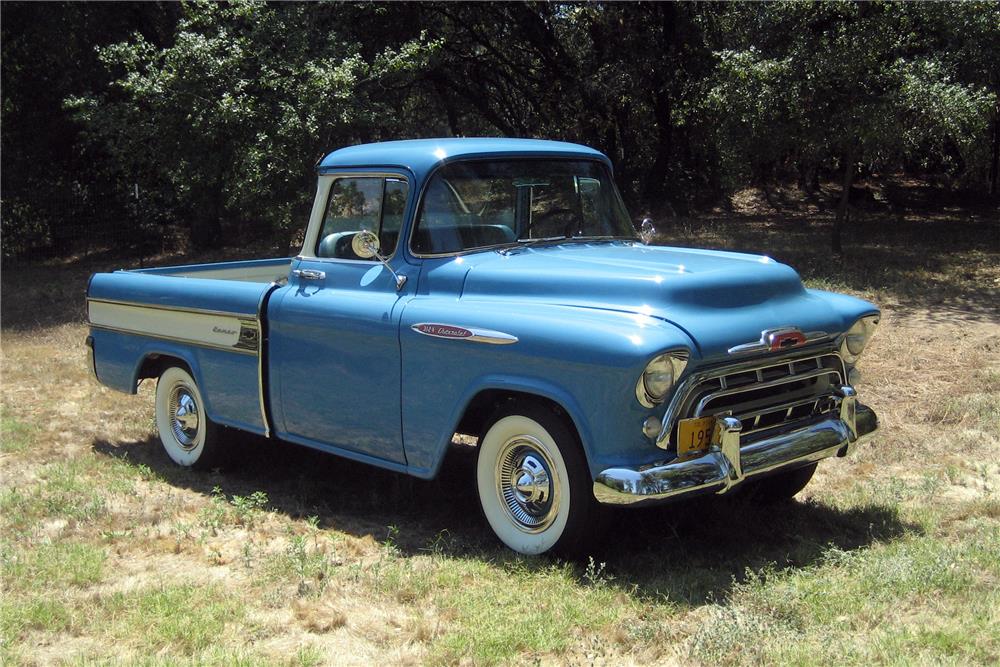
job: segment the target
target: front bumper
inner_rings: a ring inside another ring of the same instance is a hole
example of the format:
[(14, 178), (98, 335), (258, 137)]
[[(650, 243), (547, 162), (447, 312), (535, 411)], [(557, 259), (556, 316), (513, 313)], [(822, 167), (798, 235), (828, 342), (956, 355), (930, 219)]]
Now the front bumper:
[(873, 410), (857, 402), (853, 387), (841, 387), (839, 413), (807, 425), (741, 446), (739, 420), (729, 417), (721, 417), (722, 433), (721, 442), (699, 457), (657, 465), (643, 469), (609, 468), (599, 473), (594, 482), (593, 493), (599, 502), (610, 505), (637, 505), (654, 504), (685, 495), (701, 492), (725, 493), (749, 477), (786, 467), (791, 468), (836, 455), (846, 456), (878, 431), (878, 418)]

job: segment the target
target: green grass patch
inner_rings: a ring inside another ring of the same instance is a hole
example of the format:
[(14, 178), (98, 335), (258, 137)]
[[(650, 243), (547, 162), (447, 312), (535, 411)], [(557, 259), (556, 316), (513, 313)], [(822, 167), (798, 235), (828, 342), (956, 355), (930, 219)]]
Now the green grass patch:
[(56, 542), (39, 544), (24, 548), (17, 548), (7, 545), (0, 548), (0, 567), (4, 590), (21, 591), (36, 591), (48, 589), (59, 589), (65, 586), (83, 587), (99, 582), (102, 578), (106, 555), (102, 549), (83, 543)]
[(317, 664), (309, 650), (301, 650), (284, 660), (274, 661), (244, 649), (242, 638), (254, 630), (245, 625), (245, 610), (242, 601), (218, 586), (179, 585), (158, 587), (106, 595), (66, 596), (51, 587), (6, 594), (0, 605), (0, 637), (6, 660), (13, 662), (33, 644), (29, 634), (66, 632), (95, 639), (101, 646), (97, 653), (77, 656), (76, 664), (107, 664), (110, 657), (116, 662), (126, 658), (127, 664), (158, 665), (204, 665)]
[(73, 459), (66, 461), (47, 465), (41, 468), (38, 475), (39, 481), (22, 488), (14, 487), (0, 492), (0, 514), (6, 527), (20, 533), (36, 526), (38, 522), (53, 519), (63, 519), (76, 522), (90, 522), (107, 514), (107, 502), (99, 481), (90, 472), (86, 459)]
[(33, 445), (37, 430), (34, 426), (5, 415), (0, 418), (0, 453), (9, 454), (24, 452)]
[(209, 504), (202, 508), (199, 514), (199, 523), (202, 528), (215, 535), (223, 526), (233, 525), (251, 528), (264, 517), (269, 500), (267, 494), (262, 491), (256, 491), (246, 496), (233, 495), (231, 499), (227, 499), (226, 494), (218, 487), (214, 487), (212, 493)]
[(141, 652), (153, 654), (161, 651), (190, 656), (212, 647), (231, 634), (242, 621), (245, 613), (243, 605), (234, 595), (217, 586), (180, 585), (154, 588), (125, 593), (117, 592), (101, 600), (99, 612), (89, 616), (92, 632), (130, 645)]
[[(559, 654), (596, 630), (611, 627), (633, 605), (629, 598), (600, 579), (581, 585), (581, 575), (574, 565), (537, 563), (516, 559), (497, 564), (474, 560), (457, 560), (434, 557), (425, 568), (410, 567), (408, 571), (393, 575), (411, 589), (427, 591), (420, 597), (427, 599), (450, 619), (445, 631), (431, 646), (432, 660), (444, 663), (454, 663), (468, 659), (477, 664), (504, 664), (526, 655)], [(427, 580), (417, 584), (414, 579)]]
[(57, 632), (70, 629), (72, 622), (72, 611), (62, 600), (43, 597), (18, 597), (5, 594), (0, 602), (0, 637), (5, 648), (13, 647), (22, 636), (29, 631)]
[(691, 658), (718, 664), (775, 663), (810, 665), (858, 663), (898, 664), (903, 658), (932, 663), (985, 661), (1000, 654), (1000, 638), (994, 626), (1000, 599), (994, 583), (1000, 578), (1000, 529), (993, 523), (985, 523), (961, 540), (916, 535), (897, 542), (848, 551), (831, 547), (819, 564), (808, 568), (750, 573), (745, 582), (736, 585), (725, 604), (715, 605), (710, 611), (710, 620), (690, 641)]
[(126, 459), (99, 457), (90, 454), (44, 465), (38, 469), (37, 480), (22, 486), (14, 486), (0, 491), (0, 526), (16, 533), (31, 532), (41, 522), (60, 519), (76, 523), (89, 523), (107, 516), (111, 494), (135, 496), (137, 492), (136, 481), (141, 480), (156, 480), (155, 474), (145, 465), (134, 465)]

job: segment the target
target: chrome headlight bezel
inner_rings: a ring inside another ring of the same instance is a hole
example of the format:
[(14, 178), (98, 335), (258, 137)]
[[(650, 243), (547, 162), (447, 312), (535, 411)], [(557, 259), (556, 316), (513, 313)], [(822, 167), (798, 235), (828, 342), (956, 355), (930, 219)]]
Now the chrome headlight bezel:
[(640, 404), (648, 409), (663, 403), (685, 369), (689, 359), (689, 352), (685, 350), (670, 350), (656, 356), (648, 363), (639, 377), (636, 386), (636, 397)]
[(857, 363), (877, 329), (881, 316), (876, 314), (859, 318), (842, 337), (839, 349), (840, 356), (847, 366), (852, 367)]

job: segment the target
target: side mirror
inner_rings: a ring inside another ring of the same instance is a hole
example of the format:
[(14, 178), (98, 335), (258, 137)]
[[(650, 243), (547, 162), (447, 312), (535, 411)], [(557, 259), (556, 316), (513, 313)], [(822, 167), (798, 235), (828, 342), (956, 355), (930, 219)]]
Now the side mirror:
[(379, 254), (380, 246), (380, 242), (378, 236), (369, 230), (361, 230), (354, 235), (351, 245), (353, 253), (360, 258), (365, 260), (375, 258), (394, 276), (396, 284), (396, 290), (399, 291), (407, 281), (406, 276), (401, 276), (396, 273), (389, 264), (386, 258)]
[(352, 250), (355, 255), (362, 259), (370, 259), (378, 256), (380, 248), (380, 242), (378, 236), (368, 230), (363, 230), (356, 233), (352, 240)]
[(656, 236), (656, 231), (652, 219), (647, 217), (641, 221), (639, 231), (640, 238), (644, 244), (649, 245)]

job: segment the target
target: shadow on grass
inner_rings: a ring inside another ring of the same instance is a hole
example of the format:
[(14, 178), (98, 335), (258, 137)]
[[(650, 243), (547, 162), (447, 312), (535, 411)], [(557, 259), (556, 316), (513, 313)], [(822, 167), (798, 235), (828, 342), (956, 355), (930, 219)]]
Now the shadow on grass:
[[(514, 561), (529, 569), (547, 567), (552, 561), (545, 558), (525, 561), (500, 546), (480, 513), (474, 482), (475, 447), (454, 445), (435, 481), (424, 481), (281, 442), (240, 436), (238, 462), (218, 471), (202, 472), (179, 468), (171, 462), (154, 436), (137, 443), (94, 442), (93, 449), (99, 454), (146, 465), (170, 484), (209, 496), (217, 488), (229, 498), (264, 491), (268, 496), (270, 509), (296, 519), (318, 516), (320, 527), (382, 542), (390, 538), (403, 557), (434, 551), (450, 558), (477, 559), (502, 567)], [(728, 498), (711, 497), (649, 509), (615, 511), (610, 528), (594, 546), (594, 561), (606, 564), (606, 572), (614, 577), (612, 584), (635, 598), (695, 605), (721, 598), (749, 572), (761, 572), (771, 568), (798, 568), (817, 563), (831, 546), (849, 551), (917, 532), (920, 528), (902, 521), (894, 507), (873, 505), (841, 509), (814, 502), (791, 502), (764, 508), (738, 497)]]

